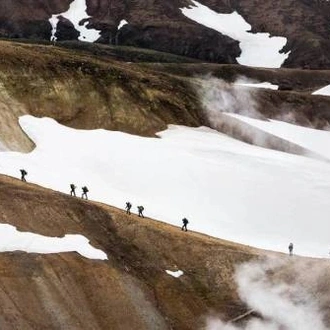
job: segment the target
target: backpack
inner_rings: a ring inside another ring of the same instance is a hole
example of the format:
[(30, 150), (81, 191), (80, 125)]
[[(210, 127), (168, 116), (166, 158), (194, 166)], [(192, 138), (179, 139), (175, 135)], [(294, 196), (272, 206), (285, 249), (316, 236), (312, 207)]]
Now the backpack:
[(71, 189), (74, 190), (76, 187), (74, 184), (70, 184)]
[(84, 193), (87, 193), (89, 191), (87, 187), (85, 185), (82, 189)]
[(22, 175), (27, 175), (27, 172), (23, 169), (20, 170)]

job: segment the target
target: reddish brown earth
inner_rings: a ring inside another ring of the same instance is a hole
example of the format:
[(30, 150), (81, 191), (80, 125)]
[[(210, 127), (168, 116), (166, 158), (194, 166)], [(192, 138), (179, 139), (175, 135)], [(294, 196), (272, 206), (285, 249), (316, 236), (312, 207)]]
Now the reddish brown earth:
[[(20, 230), (44, 235), (61, 237), (66, 234), (81, 234), (88, 238), (93, 246), (106, 252), (108, 260), (89, 260), (75, 252), (48, 254), (29, 253), (18, 251), (0, 253), (0, 329), (94, 329), (149, 329), (188, 330), (205, 329), (207, 317), (216, 316), (225, 321), (232, 320), (252, 310), (239, 299), (234, 279), (235, 267), (244, 262), (263, 259), (268, 255), (276, 255), (283, 261), (290, 257), (256, 249), (194, 232), (181, 232), (180, 227), (173, 226), (148, 218), (140, 218), (133, 214), (129, 216), (122, 210), (102, 204), (84, 200), (5, 176), (0, 176), (0, 215), (1, 223), (11, 224)], [(309, 287), (324, 314), (324, 321), (329, 325), (329, 268), (326, 260), (315, 260), (296, 257), (267, 274), (271, 283), (304, 284), (306, 277), (310, 278)], [(179, 279), (168, 275), (165, 270), (181, 270), (185, 273)], [(255, 313), (249, 314), (238, 322), (244, 322), (253, 317), (262, 317)], [(310, 269), (316, 270), (315, 277), (310, 273)]]
[[(81, 234), (88, 238), (93, 246), (106, 252), (110, 260), (104, 261), (87, 259), (74, 252), (44, 255), (20, 252), (12, 252), (0, 253), (0, 323), (2, 329), (178, 329), (196, 329), (203, 326), (206, 316), (213, 314), (220, 315), (225, 319), (231, 319), (245, 312), (246, 308), (238, 298), (233, 280), (235, 265), (256, 257), (262, 252), (251, 248), (192, 232), (183, 233), (180, 229), (148, 218), (141, 219), (135, 215), (127, 216), (124, 211), (108, 206), (75, 198), (31, 184), (26, 184), (8, 177), (0, 176), (0, 213), (1, 223), (6, 223), (16, 226), (21, 231), (27, 231), (49, 236), (62, 236), (66, 234)], [(184, 271), (184, 275), (177, 279), (166, 274), (165, 269)]]

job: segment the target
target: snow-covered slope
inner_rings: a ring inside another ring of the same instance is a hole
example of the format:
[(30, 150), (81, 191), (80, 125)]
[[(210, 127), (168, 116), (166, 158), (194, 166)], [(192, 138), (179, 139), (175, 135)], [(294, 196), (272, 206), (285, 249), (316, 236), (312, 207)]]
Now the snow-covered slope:
[(308, 128), (279, 121), (275, 120), (264, 121), (248, 117), (243, 116), (236, 114), (227, 114), (229, 115), (271, 134), (296, 144), (302, 147), (330, 160), (330, 151), (329, 147), (330, 143), (330, 132)]
[(173, 126), (158, 135), (162, 138), (144, 138), (123, 133), (100, 130), (88, 131), (76, 130), (62, 126), (48, 118), (38, 119), (27, 115), (20, 118), (20, 124), (37, 146), (35, 150), (28, 154), (9, 152), (1, 152), (0, 172), (18, 177), (20, 168), (25, 168), (28, 172), (27, 180), (64, 192), (69, 192), (69, 184), (73, 182), (80, 186), (87, 185), (90, 191), (89, 198), (122, 207), (128, 199), (132, 202), (134, 212), (137, 205), (144, 205), (146, 215), (180, 226), (182, 217), (187, 217), (189, 221), (188, 229), (196, 230), (219, 237), (251, 245), (274, 250), (286, 251), (289, 241), (295, 243), (295, 253), (314, 256), (326, 256), (328, 252), (329, 236), (328, 216), (330, 212), (330, 169), (327, 163), (304, 157), (268, 150), (243, 143), (207, 128), (192, 128)]
[(192, 0), (193, 5), (192, 5), (187, 8), (181, 8), (182, 13), (190, 19), (230, 37), (240, 42), (240, 47), (242, 51), (241, 55), (237, 59), (238, 63), (244, 65), (258, 67), (262, 67), (277, 68), (281, 66), (289, 54), (281, 53), (280, 52), (287, 42), (287, 39), (283, 37), (271, 37), (269, 33), (250, 33), (251, 25), (246, 22), (242, 16), (235, 11), (230, 14), (221, 14), (216, 12), (196, 1)]

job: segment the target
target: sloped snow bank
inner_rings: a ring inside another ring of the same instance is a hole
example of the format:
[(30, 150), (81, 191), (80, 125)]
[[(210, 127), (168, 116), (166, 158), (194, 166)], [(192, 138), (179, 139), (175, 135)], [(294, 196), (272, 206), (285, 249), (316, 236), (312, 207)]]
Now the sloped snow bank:
[(73, 129), (60, 125), (51, 119), (24, 116), (19, 119), (22, 127), (37, 146), (32, 153), (0, 152), (0, 172), (12, 176), (19, 177), (19, 168), (25, 168), (28, 172), (27, 180), (69, 194), (69, 184), (73, 182), (80, 187), (88, 185), (90, 198), (123, 208), (127, 200), (132, 202), (134, 212), (137, 205), (144, 205), (146, 215), (181, 227), (181, 219), (185, 216), (189, 221), (189, 228), (218, 237), (263, 248), (287, 252), (288, 243), (293, 241), (296, 254), (327, 257), (330, 238), (329, 216), (330, 212), (330, 168), (328, 164), (310, 158), (269, 150), (244, 143), (207, 128), (190, 128), (179, 126), (171, 126), (165, 131), (159, 133), (160, 138), (146, 138), (119, 132), (100, 130), (86, 131)]
[(276, 120), (272, 120), (264, 121), (240, 115), (236, 114), (226, 114), (271, 134), (296, 144), (306, 149), (316, 153), (330, 160), (330, 132), (326, 131), (309, 128), (304, 127)]
[(280, 53), (280, 52), (287, 42), (287, 38), (275, 36), (271, 37), (269, 33), (250, 33), (251, 25), (246, 22), (242, 16), (235, 11), (230, 14), (221, 14), (216, 12), (196, 1), (191, 0), (193, 4), (187, 8), (182, 8), (180, 9), (183, 14), (190, 19), (202, 25), (215, 30), (240, 42), (240, 47), (242, 51), (241, 55), (237, 59), (238, 63), (244, 65), (258, 67), (279, 68), (288, 57), (290, 53)]

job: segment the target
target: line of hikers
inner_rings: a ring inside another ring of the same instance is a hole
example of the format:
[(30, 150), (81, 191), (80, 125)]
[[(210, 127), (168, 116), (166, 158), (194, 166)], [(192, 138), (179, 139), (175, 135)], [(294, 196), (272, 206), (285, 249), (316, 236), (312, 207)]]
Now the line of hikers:
[[(88, 186), (83, 186), (82, 189), (82, 194), (81, 198), (84, 199), (88, 200), (88, 198), (87, 194), (89, 191), (87, 187)], [(182, 231), (188, 231), (187, 226), (189, 222), (187, 218), (183, 218), (182, 221), (183, 224), (181, 228)], [(70, 195), (76, 197), (76, 193), (75, 191), (77, 187), (75, 184), (71, 183), (70, 185), (71, 191), (70, 190)], [(132, 205), (130, 202), (126, 202), (126, 207), (125, 205), (126, 213), (131, 216), (131, 211)], [(20, 170), (21, 174), (21, 181), (27, 182), (26, 181), (25, 176), (28, 174), (26, 170), (22, 169)], [(143, 212), (145, 207), (141, 206), (137, 206), (138, 212), (138, 216), (144, 218)], [(288, 247), (290, 257), (291, 256), (293, 255), (293, 243), (290, 243)]]
[[(80, 189), (82, 189), (82, 194), (81, 198), (88, 200), (88, 198), (87, 194), (89, 191), (87, 187), (88, 186), (84, 186)], [(70, 190), (70, 195), (76, 197), (76, 194), (75, 189), (77, 188), (75, 184), (71, 183), (70, 185), (71, 191)]]
[[(86, 185), (81, 188), (82, 190), (82, 194), (81, 198), (84, 199), (88, 200), (88, 198), (87, 194), (89, 191)], [(77, 186), (71, 182), (70, 187), (70, 196), (76, 197), (76, 190)], [(182, 218), (183, 225), (181, 228), (182, 231), (188, 231), (187, 226), (189, 222), (186, 218)], [(21, 181), (26, 182), (26, 178), (24, 177), (29, 173), (24, 169), (20, 169), (21, 175)], [(131, 213), (132, 204), (130, 202), (126, 202), (126, 207), (125, 205), (126, 212), (129, 216)], [(145, 208), (141, 205), (137, 206), (138, 212), (138, 216), (144, 218), (143, 212)]]
[[(132, 204), (130, 202), (126, 202), (126, 207), (125, 205), (126, 212), (129, 216), (131, 213)], [(138, 216), (144, 218), (143, 211), (144, 211), (144, 207), (142, 206), (137, 206), (138, 212)]]
[[(126, 207), (125, 205), (126, 212), (129, 216), (131, 213), (132, 204), (130, 202), (126, 202)], [(180, 230), (187, 231), (187, 226), (189, 222), (186, 218), (184, 218), (182, 219), (183, 225)], [(144, 218), (143, 211), (144, 211), (144, 207), (142, 206), (137, 206), (138, 212), (138, 216)]]
[[(88, 198), (87, 194), (89, 191), (87, 187), (88, 186), (84, 186), (80, 189), (82, 189), (82, 194), (81, 198), (88, 200)], [(75, 184), (71, 183), (70, 185), (71, 191), (70, 190), (70, 195), (76, 197), (76, 188), (77, 188)], [(26, 182), (26, 178), (25, 178), (28, 173), (25, 169), (20, 169), (21, 175), (21, 181)]]

